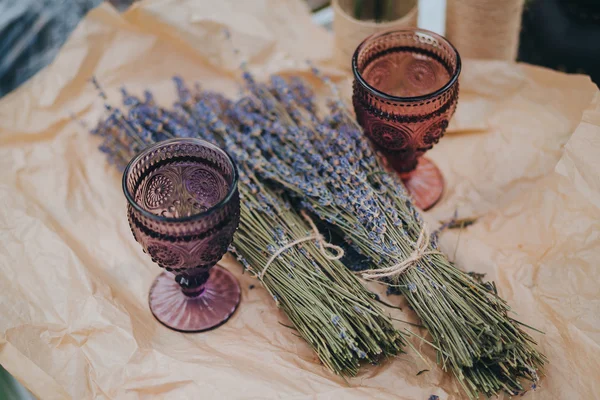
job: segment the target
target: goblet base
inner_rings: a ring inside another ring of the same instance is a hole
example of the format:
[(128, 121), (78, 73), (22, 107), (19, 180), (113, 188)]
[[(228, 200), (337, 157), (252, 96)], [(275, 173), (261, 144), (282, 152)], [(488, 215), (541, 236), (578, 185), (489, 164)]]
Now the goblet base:
[(149, 301), (151, 312), (159, 322), (171, 329), (182, 332), (201, 332), (215, 328), (226, 322), (234, 313), (239, 303), (241, 290), (236, 278), (227, 270), (219, 266), (215, 266), (210, 270), (208, 279), (204, 286), (203, 290), (197, 297), (189, 297), (184, 294), (171, 273), (164, 272), (156, 278), (150, 290)]
[(444, 190), (444, 182), (442, 174), (436, 165), (427, 158), (421, 157), (418, 161), (417, 167), (412, 172), (400, 174), (401, 179), (414, 200), (416, 206), (424, 211), (433, 207), (440, 199)]

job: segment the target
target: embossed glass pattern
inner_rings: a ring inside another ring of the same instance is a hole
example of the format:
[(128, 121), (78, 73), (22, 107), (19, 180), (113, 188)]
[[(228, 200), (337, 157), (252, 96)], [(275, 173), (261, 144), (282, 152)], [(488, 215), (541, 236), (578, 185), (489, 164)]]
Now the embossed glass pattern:
[(240, 203), (237, 187), (237, 170), (229, 155), (219, 148), (203, 140), (186, 138), (170, 140), (158, 143), (148, 148), (130, 162), (123, 175), (123, 189), (128, 202), (128, 219), (133, 235), (153, 261), (166, 270), (152, 283), (149, 298), (150, 308), (155, 317), (163, 324), (173, 329), (186, 332), (196, 332), (213, 328), (225, 322), (235, 311), (240, 299), (239, 285), (231, 273), (220, 267), (214, 267), (225, 253), (232, 240), (240, 219)]
[(442, 195), (444, 182), (439, 170), (430, 160), (420, 157), (442, 137), (455, 110), (459, 91), (458, 78), (461, 67), (460, 56), (454, 47), (442, 37), (432, 32), (419, 29), (409, 29), (381, 33), (370, 36), (359, 45), (354, 54), (352, 63), (354, 76), (353, 93), (353, 103), (358, 121), (374, 145), (385, 157), (389, 165), (399, 173), (419, 208), (426, 209), (432, 207)]

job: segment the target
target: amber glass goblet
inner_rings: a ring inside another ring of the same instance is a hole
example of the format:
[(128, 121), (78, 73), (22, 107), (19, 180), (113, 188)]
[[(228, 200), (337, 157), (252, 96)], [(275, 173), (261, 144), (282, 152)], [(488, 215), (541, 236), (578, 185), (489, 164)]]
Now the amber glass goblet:
[(240, 289), (236, 278), (228, 271), (215, 265), (226, 252), (239, 223), (240, 213), (240, 201), (237, 187), (238, 175), (236, 167), (230, 156), (218, 147), (199, 139), (182, 138), (160, 142), (148, 148), (133, 159), (125, 169), (123, 177), (123, 189), (128, 202), (128, 219), (133, 235), (153, 261), (166, 270), (152, 283), (149, 296), (149, 305), (154, 316), (163, 324), (172, 329), (184, 332), (198, 332), (217, 327), (229, 319), (236, 309), (240, 299)]
[(461, 61), (458, 52), (446, 39), (432, 32), (415, 28), (374, 34), (365, 39), (355, 51), (352, 62), (354, 76), (353, 93), (353, 103), (358, 122), (379, 152), (385, 157), (389, 166), (398, 172), (418, 207), (425, 210), (431, 208), (442, 196), (444, 184), (442, 174), (431, 161), (421, 156), (435, 145), (443, 135), (456, 108), (459, 90), (458, 79), (461, 68)]

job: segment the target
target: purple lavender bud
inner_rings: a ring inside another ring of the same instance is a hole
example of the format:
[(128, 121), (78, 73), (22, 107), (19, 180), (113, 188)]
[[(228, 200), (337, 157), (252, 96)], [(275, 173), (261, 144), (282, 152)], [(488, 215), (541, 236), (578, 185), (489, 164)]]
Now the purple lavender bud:
[(123, 99), (123, 104), (126, 106), (136, 106), (141, 104), (142, 103), (140, 99), (128, 93), (125, 87), (121, 87), (120, 89)]

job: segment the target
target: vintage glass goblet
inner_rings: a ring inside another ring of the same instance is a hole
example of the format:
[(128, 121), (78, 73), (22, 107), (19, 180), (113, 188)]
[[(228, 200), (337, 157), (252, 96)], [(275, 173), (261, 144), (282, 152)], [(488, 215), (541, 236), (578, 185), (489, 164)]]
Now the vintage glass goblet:
[(374, 34), (365, 39), (355, 51), (352, 62), (354, 76), (353, 93), (353, 103), (358, 121), (374, 145), (382, 154), (392, 168), (398, 172), (419, 208), (426, 210), (434, 205), (442, 196), (444, 184), (442, 174), (430, 160), (420, 157), (442, 137), (456, 108), (459, 90), (458, 78), (461, 68), (461, 61), (457, 50), (444, 38), (432, 32), (415, 28)]
[(185, 332), (198, 332), (216, 327), (227, 321), (236, 309), (240, 299), (240, 289), (236, 278), (228, 271), (215, 265), (227, 251), (239, 223), (240, 213), (240, 201), (237, 187), (238, 175), (236, 166), (229, 155), (218, 147), (199, 139), (181, 138), (158, 143), (146, 149), (132, 160), (126, 168), (123, 177), (123, 189), (128, 202), (128, 220), (135, 239), (158, 265), (166, 270), (156, 278), (150, 289), (149, 304), (153, 315), (163, 324), (172, 329)]

